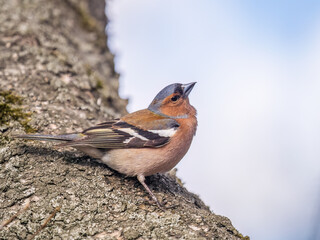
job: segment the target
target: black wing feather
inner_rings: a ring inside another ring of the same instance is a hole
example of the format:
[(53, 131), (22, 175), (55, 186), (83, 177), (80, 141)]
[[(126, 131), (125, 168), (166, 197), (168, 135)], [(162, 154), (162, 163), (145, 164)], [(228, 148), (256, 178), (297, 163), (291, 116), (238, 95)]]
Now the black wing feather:
[(83, 137), (80, 139), (66, 143), (66, 145), (71, 146), (88, 146), (96, 148), (106, 149), (123, 148), (141, 148), (146, 147), (153, 148), (160, 147), (166, 144), (170, 141), (170, 137), (165, 137), (153, 132), (136, 127), (125, 122), (121, 120), (116, 119), (114, 120), (108, 121), (87, 129), (82, 132)]

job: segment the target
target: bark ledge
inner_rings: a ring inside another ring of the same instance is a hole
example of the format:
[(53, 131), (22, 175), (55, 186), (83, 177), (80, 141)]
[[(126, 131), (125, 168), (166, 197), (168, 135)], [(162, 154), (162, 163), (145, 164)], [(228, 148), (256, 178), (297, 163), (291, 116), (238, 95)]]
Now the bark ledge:
[[(57, 0), (53, 1), (37, 0), (30, 1), (16, 0), (8, 1), (0, 0), (0, 92), (5, 94), (0, 95), (0, 109), (4, 109), (0, 115), (0, 222), (0, 239), (182, 239), (244, 239), (226, 217), (216, 215), (195, 195), (189, 192), (172, 177), (159, 174), (148, 178), (147, 182), (159, 199), (174, 207), (164, 212), (148, 202), (148, 195), (136, 179), (126, 178), (103, 165), (97, 163), (91, 158), (71, 149), (58, 149), (49, 143), (14, 140), (10, 139), (10, 134), (34, 130), (38, 132), (52, 134), (78, 131), (113, 117), (118, 117), (125, 113), (126, 100), (121, 99), (118, 94), (118, 75), (114, 70), (113, 56), (105, 44), (106, 38), (104, 31), (107, 20), (104, 15), (104, 0), (89, 1)], [(16, 111), (20, 112), (17, 116), (12, 113)]]

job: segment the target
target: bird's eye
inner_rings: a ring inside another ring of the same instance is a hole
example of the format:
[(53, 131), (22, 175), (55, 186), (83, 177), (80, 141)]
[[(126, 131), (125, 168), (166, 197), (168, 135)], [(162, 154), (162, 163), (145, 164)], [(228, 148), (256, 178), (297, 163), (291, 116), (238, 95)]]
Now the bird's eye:
[(178, 100), (180, 97), (179, 95), (176, 95), (172, 97), (171, 100), (172, 101), (174, 102)]

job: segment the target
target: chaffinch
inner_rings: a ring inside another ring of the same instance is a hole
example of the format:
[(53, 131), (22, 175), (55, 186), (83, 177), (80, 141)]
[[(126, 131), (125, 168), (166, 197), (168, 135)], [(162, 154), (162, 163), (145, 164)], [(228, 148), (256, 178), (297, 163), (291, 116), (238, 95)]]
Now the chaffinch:
[(188, 150), (196, 132), (197, 124), (196, 111), (194, 107), (190, 105), (188, 97), (196, 82), (187, 84), (181, 84), (177, 83), (167, 86), (158, 93), (151, 103), (148, 108), (128, 114), (119, 119), (110, 120), (87, 129), (81, 133), (77, 133), (58, 135), (19, 135), (15, 137), (27, 139), (50, 141), (58, 141), (63, 142), (57, 146), (71, 146), (97, 159), (111, 168), (119, 172), (128, 176), (136, 176), (137, 178), (160, 208), (162, 209), (162, 206), (145, 182), (145, 176), (166, 172), (170, 170), (181, 160)]

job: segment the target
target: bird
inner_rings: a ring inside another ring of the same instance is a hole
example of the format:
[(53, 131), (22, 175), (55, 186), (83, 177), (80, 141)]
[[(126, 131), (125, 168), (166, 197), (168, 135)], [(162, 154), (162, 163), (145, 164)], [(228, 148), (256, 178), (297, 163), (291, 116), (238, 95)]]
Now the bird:
[(196, 82), (186, 84), (176, 83), (168, 85), (158, 93), (148, 107), (148, 108), (134, 112), (117, 119), (108, 120), (95, 126), (89, 128), (79, 133), (73, 133), (57, 135), (28, 134), (16, 135), (15, 138), (45, 141), (56, 141), (61, 142), (56, 146), (67, 147), (73, 147), (96, 159), (102, 163), (122, 174), (132, 177), (136, 177), (160, 209), (163, 209), (163, 205), (161, 204), (145, 182), (145, 177), (158, 173), (164, 173), (169, 171), (177, 165), (189, 149), (197, 129), (197, 110), (189, 103), (189, 95), (193, 88)]

